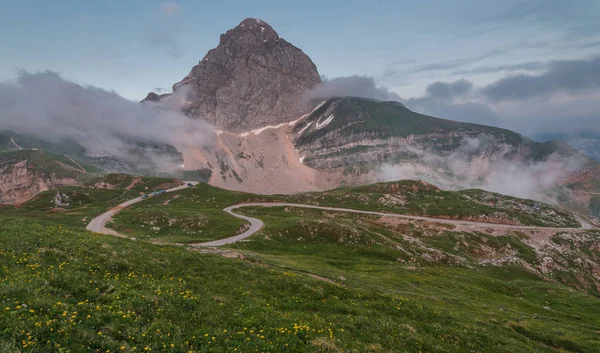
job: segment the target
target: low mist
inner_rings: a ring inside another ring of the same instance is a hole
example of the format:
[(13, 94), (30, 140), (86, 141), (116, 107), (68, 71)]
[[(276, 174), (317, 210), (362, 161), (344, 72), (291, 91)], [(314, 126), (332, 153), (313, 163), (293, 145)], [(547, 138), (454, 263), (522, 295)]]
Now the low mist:
[(407, 146), (406, 151), (415, 157), (414, 162), (397, 165), (384, 165), (376, 177), (378, 181), (393, 181), (403, 179), (419, 179), (433, 184), (445, 189), (465, 189), (476, 188), (521, 198), (532, 199), (556, 204), (560, 185), (574, 172), (583, 166), (586, 160), (572, 157), (567, 158), (556, 153), (549, 156), (543, 161), (528, 163), (518, 162), (512, 153), (518, 153), (511, 146), (503, 144), (497, 144), (494, 139), (486, 136), (481, 136), (476, 138), (463, 138), (460, 148), (449, 154), (445, 155), (429, 150), (423, 150)]
[(401, 99), (397, 94), (390, 91), (385, 87), (379, 86), (372, 77), (357, 75), (346, 77), (338, 77), (330, 79), (326, 77), (322, 77), (323, 82), (305, 93), (303, 99), (306, 101), (320, 101), (329, 99), (335, 97), (342, 97), (346, 96), (357, 97), (387, 101), (401, 101)]
[[(65, 140), (74, 140), (86, 149), (88, 154), (115, 157), (126, 161), (140, 158), (139, 154), (133, 156), (131, 150), (140, 145), (171, 145), (184, 154), (186, 149), (210, 146), (214, 140), (213, 127), (201, 119), (190, 119), (178, 111), (185, 97), (173, 96), (168, 105), (162, 106), (140, 103), (127, 100), (114, 92), (91, 86), (81, 86), (65, 79), (53, 72), (34, 73), (20, 72), (14, 81), (0, 83), (0, 130), (8, 130), (18, 134), (29, 134), (49, 142), (59, 143)], [(163, 172), (171, 172), (180, 168), (179, 163), (158, 153), (146, 150), (143, 157), (149, 159), (149, 165), (155, 165)]]

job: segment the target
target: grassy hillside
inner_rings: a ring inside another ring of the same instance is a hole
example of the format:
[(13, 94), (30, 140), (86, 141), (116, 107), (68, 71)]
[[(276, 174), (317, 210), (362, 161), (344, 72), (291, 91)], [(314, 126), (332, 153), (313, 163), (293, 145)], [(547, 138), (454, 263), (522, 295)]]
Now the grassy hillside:
[[(50, 209), (61, 209), (62, 211), (75, 210), (82, 208), (107, 206), (113, 204), (113, 201), (124, 201), (128, 198), (133, 198), (138, 196), (135, 192), (124, 189), (98, 189), (75, 186), (65, 186), (55, 189), (46, 191), (39, 194), (33, 199), (25, 203), (22, 207), (32, 209), (39, 209), (45, 211), (50, 211)], [(55, 205), (55, 198), (58, 192), (66, 201), (60, 205)]]
[(13, 132), (4, 130), (5, 131), (0, 131), (0, 149), (17, 149), (20, 147), (26, 150), (30, 150), (35, 149), (47, 151), (53, 153), (75, 157), (83, 157), (85, 153), (85, 149), (80, 145), (74, 141), (70, 140), (66, 140), (56, 143), (49, 142), (32, 135), (22, 134), (17, 134)]
[[(251, 241), (233, 245), (239, 249), (245, 249), (252, 253), (269, 254), (290, 266), (299, 268), (331, 278), (341, 275), (335, 272), (351, 269), (360, 270), (361, 279), (370, 281), (372, 285), (385, 287), (387, 282), (381, 282), (381, 276), (368, 277), (370, 271), (397, 270), (418, 267), (451, 267), (475, 269), (503, 268), (518, 269), (547, 280), (559, 282), (600, 297), (600, 279), (595, 271), (600, 270), (600, 253), (596, 249), (600, 244), (600, 231), (569, 231), (553, 232), (543, 231), (499, 230), (443, 225), (384, 217), (292, 208), (240, 208), (241, 213), (264, 220), (267, 225), (265, 229)], [(339, 267), (333, 272), (331, 266)]]
[(173, 178), (157, 177), (139, 176), (135, 176), (127, 174), (115, 173), (112, 173), (89, 180), (84, 186), (93, 187), (115, 189), (125, 189), (132, 190), (139, 193), (147, 193), (159, 190), (172, 188), (178, 186), (181, 182)]
[(27, 161), (28, 165), (37, 173), (44, 176), (71, 177), (86, 180), (90, 177), (85, 174), (98, 174), (103, 172), (102, 170), (82, 162), (78, 162), (63, 155), (51, 152), (40, 150), (0, 150), (0, 166), (4, 166), (21, 161)]
[(134, 176), (122, 174), (109, 174), (104, 176), (91, 178), (86, 181), (83, 186), (66, 186), (40, 193), (33, 199), (25, 203), (23, 207), (31, 209), (40, 209), (44, 210), (49, 208), (53, 209), (57, 207), (53, 202), (57, 192), (68, 201), (59, 207), (64, 210), (78, 210), (86, 209), (90, 207), (107, 207), (118, 202), (123, 202), (136, 197), (142, 194), (178, 186), (181, 182), (173, 179), (154, 177), (148, 177)]
[[(564, 329), (572, 324), (557, 318), (556, 327), (540, 327), (552, 321), (545, 313), (567, 313), (564, 307), (572, 304), (571, 298), (563, 302), (554, 296), (557, 282), (583, 290), (589, 289), (598, 300), (598, 279), (585, 284), (575, 277), (583, 275), (582, 267), (577, 267), (576, 259), (586, 259), (586, 255), (577, 247), (586, 248), (600, 243), (600, 233), (590, 233), (582, 236), (590, 241), (584, 245), (571, 238), (560, 235), (554, 237), (551, 244), (561, 244), (570, 250), (564, 250), (564, 259), (554, 252), (551, 256), (556, 262), (571, 261), (567, 270), (544, 275), (539, 269), (543, 269), (542, 258), (530, 244), (527, 235), (517, 232), (498, 236), (482, 232), (472, 233), (426, 227), (417, 223), (389, 224), (374, 217), (338, 214), (311, 210), (278, 209), (243, 209), (244, 213), (264, 220), (268, 227), (251, 241), (235, 244), (237, 250), (249, 255), (254, 260), (290, 270), (313, 274), (350, 287), (355, 286), (390, 295), (410, 296), (414, 300), (436, 303), (447, 313), (452, 313), (454, 323), (464, 322), (468, 329), (454, 331), (488, 336), (497, 334), (506, 337), (515, 332), (546, 347), (537, 350), (593, 351), (600, 341), (592, 338), (592, 345), (585, 348), (574, 342), (581, 338), (566, 338)], [(475, 351), (526, 351), (525, 348), (492, 347), (489, 337), (482, 340), (489, 344), (478, 347), (470, 346), (469, 339), (452, 334), (451, 341), (468, 346)], [(418, 333), (430, 330), (432, 323), (410, 324)], [(585, 326), (596, 320), (576, 314), (572, 318)], [(596, 250), (592, 255), (597, 269), (600, 255)], [(449, 351), (461, 351), (457, 348), (445, 348)]]
[(96, 176), (88, 178), (81, 186), (65, 186), (43, 192), (39, 194), (33, 199), (24, 204), (23, 207), (33, 209), (37, 208), (42, 209), (58, 207), (53, 203), (57, 192), (68, 200), (64, 205), (58, 206), (64, 210), (68, 210), (85, 209), (91, 206), (97, 207), (110, 205), (117, 201), (123, 202), (141, 195), (142, 194), (178, 186), (182, 183), (175, 179), (152, 177), (133, 176), (124, 174), (108, 174), (104, 176)]
[(41, 192), (64, 185), (80, 185), (93, 178), (98, 174), (104, 172), (99, 169), (63, 155), (41, 150), (0, 150), (0, 204), (9, 204), (22, 203), (33, 198)]
[[(513, 233), (502, 236), (426, 226), (419, 223), (390, 223), (377, 217), (281, 208), (241, 210), (265, 220), (266, 228), (248, 241), (233, 245), (233, 250), (203, 253), (180, 248), (87, 233), (64, 217), (64, 213), (79, 212), (80, 218), (113, 197), (111, 189), (88, 195), (89, 204), (59, 213), (48, 213), (46, 218), (31, 217), (8, 207), (0, 209), (0, 328), (0, 351), (49, 352), (109, 351), (214, 352), (232, 351), (255, 352), (473, 352), (551, 352), (560, 351), (594, 352), (600, 349), (598, 337), (600, 299), (560, 277), (541, 276), (518, 263), (486, 264), (481, 261), (509, 255), (532, 266), (542, 266), (524, 234)], [(184, 190), (168, 204), (182, 203), (178, 210), (219, 208), (257, 196), (225, 191), (203, 185)], [(591, 243), (582, 244), (581, 258), (592, 259), (599, 234), (589, 233)], [(146, 201), (154, 207), (177, 195), (165, 195)], [(577, 240), (556, 235), (565, 250)]]

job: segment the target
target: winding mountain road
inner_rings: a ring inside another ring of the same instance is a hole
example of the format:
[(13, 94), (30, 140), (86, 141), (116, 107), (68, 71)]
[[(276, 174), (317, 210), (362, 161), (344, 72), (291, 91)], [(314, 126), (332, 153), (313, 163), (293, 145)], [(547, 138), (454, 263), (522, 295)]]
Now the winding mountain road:
[[(114, 207), (110, 209), (106, 212), (94, 218), (86, 227), (87, 230), (97, 233), (106, 234), (116, 236), (118, 237), (129, 238), (111, 229), (105, 227), (106, 223), (111, 220), (113, 216), (114, 216), (122, 210), (132, 205), (140, 202), (144, 200), (141, 196), (136, 198), (129, 200)], [(184, 189), (188, 187), (187, 183), (191, 183), (194, 185), (198, 184), (198, 182), (191, 181), (187, 181), (181, 185), (177, 187), (166, 190), (167, 193), (176, 191)]]
[[(328, 211), (382, 216), (447, 224), (469, 226), (476, 228), (514, 229), (527, 230), (578, 231), (592, 229), (596, 229), (592, 225), (580, 219), (581, 227), (577, 228), (568, 228), (546, 227), (513, 225), (457, 220), (398, 214), (331, 207), (289, 203), (249, 203), (239, 204), (227, 207), (223, 211), (235, 217), (246, 220), (251, 226), (241, 234), (226, 238), (202, 243), (188, 244), (189, 246), (198, 247), (216, 247), (234, 243), (247, 238), (259, 231), (265, 224), (259, 219), (242, 215), (234, 212), (235, 209), (246, 207), (289, 207), (315, 209)], [(144, 200), (140, 197), (122, 203), (95, 218), (87, 225), (86, 229), (93, 232), (127, 238), (127, 237), (112, 229), (106, 228), (106, 223), (121, 210)], [(172, 192), (188, 188), (187, 183), (197, 184), (197, 182), (186, 182), (182, 185), (165, 191)]]

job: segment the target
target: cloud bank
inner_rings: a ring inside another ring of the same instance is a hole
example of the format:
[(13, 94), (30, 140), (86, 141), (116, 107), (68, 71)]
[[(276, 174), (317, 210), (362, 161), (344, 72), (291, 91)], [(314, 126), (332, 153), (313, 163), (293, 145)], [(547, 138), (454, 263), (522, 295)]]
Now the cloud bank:
[[(524, 73), (507, 76), (482, 87), (474, 88), (472, 83), (464, 79), (452, 82), (436, 82), (429, 85), (424, 96), (401, 101), (410, 108), (421, 113), (454, 120), (504, 127), (532, 137), (545, 135), (593, 133), (600, 135), (600, 56), (588, 59), (556, 61), (508, 65), (516, 70), (530, 68), (537, 73)], [(493, 72), (493, 67), (474, 69), (481, 72)], [(507, 69), (506, 64), (497, 69)]]
[[(202, 120), (190, 119), (176, 110), (176, 106), (168, 108), (134, 102), (127, 100), (113, 92), (90, 86), (81, 86), (66, 80), (52, 72), (47, 72), (32, 74), (21, 71), (15, 81), (0, 83), (0, 130), (7, 130), (22, 134), (30, 134), (51, 142), (60, 142), (67, 139), (75, 141), (88, 150), (98, 154), (111, 155), (125, 160), (129, 160), (140, 157), (132, 154), (132, 149), (140, 145), (171, 145), (181, 152), (191, 148), (211, 145), (213, 137), (212, 127)], [(179, 167), (171, 160), (164, 160), (160, 155), (149, 152), (148, 158), (152, 158), (165, 172), (175, 170)], [(177, 97), (172, 101), (177, 102)]]
[(385, 101), (398, 101), (402, 99), (395, 93), (389, 91), (386, 87), (378, 86), (372, 77), (357, 75), (346, 77), (339, 77), (331, 79), (322, 76), (322, 84), (309, 91), (304, 95), (304, 99), (308, 101), (319, 100), (324, 100), (335, 97), (349, 96), (360, 97)]
[(524, 74), (508, 76), (482, 88), (481, 93), (486, 97), (494, 101), (517, 100), (525, 100), (533, 97), (546, 96), (553, 94), (562, 93), (575, 94), (600, 88), (600, 57), (587, 60), (579, 60), (557, 61), (551, 62), (547, 71), (537, 75)]
[(482, 135), (475, 138), (464, 138), (459, 148), (448, 154), (443, 155), (431, 150), (424, 150), (409, 146), (405, 147), (406, 152), (416, 157), (415, 163), (405, 163), (398, 165), (383, 165), (375, 181), (392, 181), (404, 179), (419, 179), (446, 189), (459, 189), (478, 188), (511, 196), (537, 200), (556, 204), (559, 190), (556, 186), (562, 184), (567, 177), (580, 168), (586, 163), (586, 159), (566, 158), (556, 153), (542, 161), (529, 163), (517, 162), (508, 156), (513, 152), (512, 146), (501, 144), (491, 136)]
[(473, 89), (473, 84), (466, 80), (462, 79), (451, 83), (446, 83), (438, 82), (431, 84), (427, 87), (427, 95), (433, 97), (441, 99), (449, 99), (457, 96), (461, 96), (469, 92)]

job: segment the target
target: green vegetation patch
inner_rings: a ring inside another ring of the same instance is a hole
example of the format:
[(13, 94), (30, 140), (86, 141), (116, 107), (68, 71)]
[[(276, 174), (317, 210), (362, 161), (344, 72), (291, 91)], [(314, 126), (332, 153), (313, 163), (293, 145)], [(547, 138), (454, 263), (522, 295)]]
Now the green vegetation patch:
[(155, 196), (122, 211), (115, 217), (109, 227), (128, 235), (141, 239), (155, 239), (163, 242), (182, 243), (196, 243), (229, 237), (242, 232), (247, 228), (247, 222), (223, 212), (223, 208), (245, 201), (260, 198), (255, 195), (228, 191), (213, 187), (207, 184), (202, 183), (178, 192)]
[(124, 189), (99, 189), (74, 186), (64, 186), (56, 189), (45, 191), (39, 194), (33, 199), (27, 202), (25, 206), (31, 208), (58, 208), (55, 202), (57, 193), (63, 201), (59, 208), (67, 210), (92, 205), (98, 206), (100, 204), (107, 206), (112, 205), (112, 201), (126, 200), (126, 197), (133, 198), (137, 196), (135, 192)]
[(33, 199), (17, 207), (13, 206), (3, 206), (1, 214), (5, 216), (22, 216), (34, 219), (43, 219), (58, 225), (66, 224), (82, 229), (96, 216), (117, 205), (146, 193), (176, 186), (180, 184), (178, 180), (152, 177), (139, 177), (122, 174), (110, 174), (102, 177), (95, 177), (87, 181), (84, 186), (64, 186), (40, 193)]

